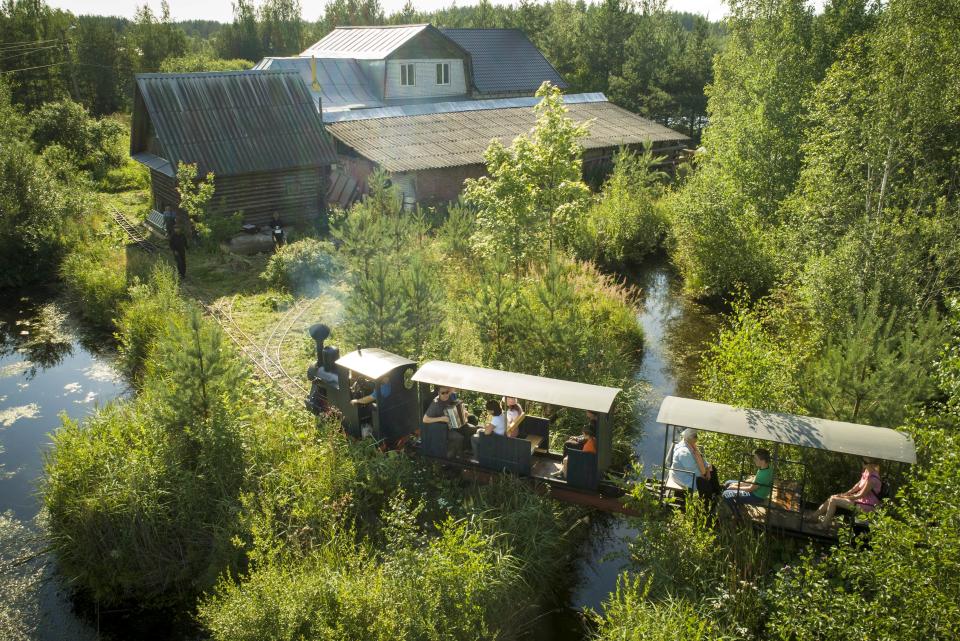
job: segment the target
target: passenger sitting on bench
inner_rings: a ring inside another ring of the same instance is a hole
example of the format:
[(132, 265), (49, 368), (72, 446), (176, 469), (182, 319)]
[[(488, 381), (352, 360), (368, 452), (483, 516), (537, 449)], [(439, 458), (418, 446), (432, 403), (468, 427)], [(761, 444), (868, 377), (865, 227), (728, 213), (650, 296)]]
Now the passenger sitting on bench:
[(724, 483), (723, 499), (735, 516), (740, 516), (738, 505), (758, 505), (766, 503), (771, 493), (773, 477), (773, 470), (770, 464), (770, 452), (763, 448), (758, 448), (753, 453), (753, 460), (758, 469), (755, 475), (749, 479), (742, 481), (729, 480)]
[(424, 424), (443, 423), (450, 425), (450, 418), (448, 410), (455, 416), (460, 425), (454, 428), (465, 439), (471, 437), (476, 430), (476, 425), (469, 422), (463, 404), (459, 399), (451, 401), (452, 389), (444, 386), (438, 388), (437, 396), (433, 399), (422, 418)]
[[(584, 452), (597, 454), (597, 445), (596, 434), (598, 423), (598, 417), (592, 411), (586, 410), (588, 422), (582, 429), (582, 435), (568, 439), (564, 446), (574, 449), (578, 449)], [(569, 457), (564, 455), (561, 466), (561, 471), (554, 473), (553, 477), (560, 478), (566, 478)]]
[(720, 493), (720, 487), (716, 477), (716, 472), (713, 466), (705, 460), (697, 445), (697, 430), (693, 428), (686, 428), (681, 434), (682, 440), (674, 446), (672, 457), (669, 470), (668, 487), (681, 489), (685, 492), (694, 489), (705, 499), (714, 497)]
[(506, 408), (507, 428), (507, 435), (513, 437), (518, 437), (520, 433), (519, 426), (526, 414), (515, 397), (503, 397), (503, 403)]
[(506, 418), (498, 401), (491, 399), (486, 402), (485, 408), (489, 413), (490, 417), (487, 423), (484, 427), (473, 434), (471, 439), (474, 458), (478, 460), (478, 446), (479, 440), (485, 436), (495, 434), (505, 436), (507, 432), (507, 423)]
[(880, 475), (880, 462), (875, 459), (864, 457), (862, 461), (863, 469), (860, 479), (851, 489), (846, 492), (834, 495), (827, 499), (811, 517), (820, 518), (820, 526), (824, 528), (830, 528), (837, 508), (869, 513), (873, 511), (880, 502), (882, 489), (882, 481)]

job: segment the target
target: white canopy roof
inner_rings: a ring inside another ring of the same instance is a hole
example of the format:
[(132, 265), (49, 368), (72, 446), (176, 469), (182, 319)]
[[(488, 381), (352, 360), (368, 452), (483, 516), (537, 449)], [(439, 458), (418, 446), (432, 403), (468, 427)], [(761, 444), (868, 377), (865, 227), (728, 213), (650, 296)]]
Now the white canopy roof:
[(336, 365), (342, 366), (369, 379), (377, 379), (399, 367), (407, 365), (414, 365), (415, 362), (387, 351), (376, 348), (366, 348), (359, 351), (353, 351), (343, 356), (336, 361)]
[(904, 433), (886, 428), (757, 410), (736, 408), (728, 405), (678, 397), (668, 396), (662, 402), (657, 419), (659, 423), (781, 443), (885, 460), (912, 463), (916, 462), (915, 446), (911, 438)]
[(412, 380), (424, 383), (446, 386), (499, 396), (505, 396), (559, 406), (592, 411), (605, 414), (609, 412), (613, 402), (620, 389), (593, 385), (471, 366), (441, 361), (428, 361), (414, 375)]

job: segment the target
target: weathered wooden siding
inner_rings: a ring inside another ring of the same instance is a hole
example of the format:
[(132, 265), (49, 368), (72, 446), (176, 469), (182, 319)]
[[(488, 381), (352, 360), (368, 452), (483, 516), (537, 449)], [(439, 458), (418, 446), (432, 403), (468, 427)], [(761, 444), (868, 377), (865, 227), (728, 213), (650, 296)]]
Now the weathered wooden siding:
[[(245, 223), (260, 225), (268, 223), (274, 211), (278, 211), (286, 224), (302, 223), (315, 220), (319, 215), (326, 212), (326, 168), (304, 168), (284, 171), (221, 177), (215, 178), (215, 191), (211, 207), (211, 215), (229, 214), (242, 210)], [(156, 171), (151, 171), (154, 209), (162, 210), (166, 205), (177, 206), (179, 202), (174, 179)]]
[(477, 178), (486, 174), (485, 166), (476, 164), (463, 166), (435, 169), (422, 170), (415, 172), (415, 180), (417, 201), (422, 204), (433, 205), (441, 204), (456, 200), (462, 190), (464, 181), (469, 178)]
[[(416, 60), (404, 59), (387, 61), (386, 74), (386, 93), (385, 98), (388, 100), (463, 96), (467, 93), (463, 63), (461, 59), (422, 59)], [(413, 64), (415, 69), (415, 86), (406, 86), (401, 84), (401, 67), (405, 64)], [(441, 63), (450, 64), (450, 83), (446, 85), (440, 85), (436, 83), (436, 65)]]

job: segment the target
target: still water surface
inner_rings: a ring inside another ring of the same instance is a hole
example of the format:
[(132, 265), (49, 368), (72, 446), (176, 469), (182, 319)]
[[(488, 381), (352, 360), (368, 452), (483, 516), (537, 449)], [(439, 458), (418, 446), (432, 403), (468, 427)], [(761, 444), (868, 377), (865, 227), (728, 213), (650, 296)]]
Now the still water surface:
[(73, 639), (79, 641), (96, 638), (96, 630), (75, 616), (49, 555), (42, 552), (45, 545), (37, 489), (43, 466), (43, 454), (50, 446), (49, 434), (59, 426), (61, 413), (79, 420), (101, 404), (126, 392), (126, 386), (111, 366), (109, 358), (97, 354), (93, 348), (96, 339), (84, 340), (70, 318), (50, 294), (23, 296), (7, 294), (0, 308), (0, 628), (0, 638)]
[[(664, 433), (664, 427), (655, 421), (663, 397), (670, 395), (689, 395), (694, 384), (700, 355), (716, 328), (717, 316), (682, 295), (680, 277), (665, 263), (656, 263), (629, 277), (628, 281), (641, 289), (642, 306), (638, 319), (645, 332), (644, 354), (637, 379), (649, 386), (643, 403), (638, 409), (638, 418), (642, 431), (634, 447), (636, 458), (648, 473), (654, 473), (661, 467)], [(571, 607), (578, 609), (589, 608), (601, 613), (603, 603), (615, 589), (618, 577), (628, 562), (628, 541), (636, 539), (638, 533), (625, 518), (613, 516), (594, 523), (591, 534), (592, 548), (576, 563), (580, 583), (571, 595)]]

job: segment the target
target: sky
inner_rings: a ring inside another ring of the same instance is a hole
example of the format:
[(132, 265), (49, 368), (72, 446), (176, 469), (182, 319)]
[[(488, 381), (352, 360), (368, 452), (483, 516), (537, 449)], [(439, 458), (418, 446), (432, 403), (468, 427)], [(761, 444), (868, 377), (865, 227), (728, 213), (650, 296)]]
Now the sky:
[[(160, 0), (46, 0), (50, 6), (65, 9), (77, 14), (113, 15), (132, 18), (136, 7), (145, 3), (150, 5), (155, 11), (159, 12)], [(174, 20), (206, 19), (227, 22), (232, 21), (232, 0), (168, 0)], [(716, 20), (726, 15), (727, 9), (723, 0), (668, 0), (667, 4), (670, 9), (702, 14)], [(312, 21), (318, 19), (322, 14), (326, 0), (301, 0), (303, 18)], [(452, 5), (453, 0), (414, 0), (414, 5), (421, 10), (433, 10)], [(400, 11), (406, 0), (381, 0), (381, 4), (387, 14)], [(475, 4), (474, 0), (458, 0), (457, 5), (464, 6)], [(498, 4), (506, 0), (492, 0), (492, 4)]]

